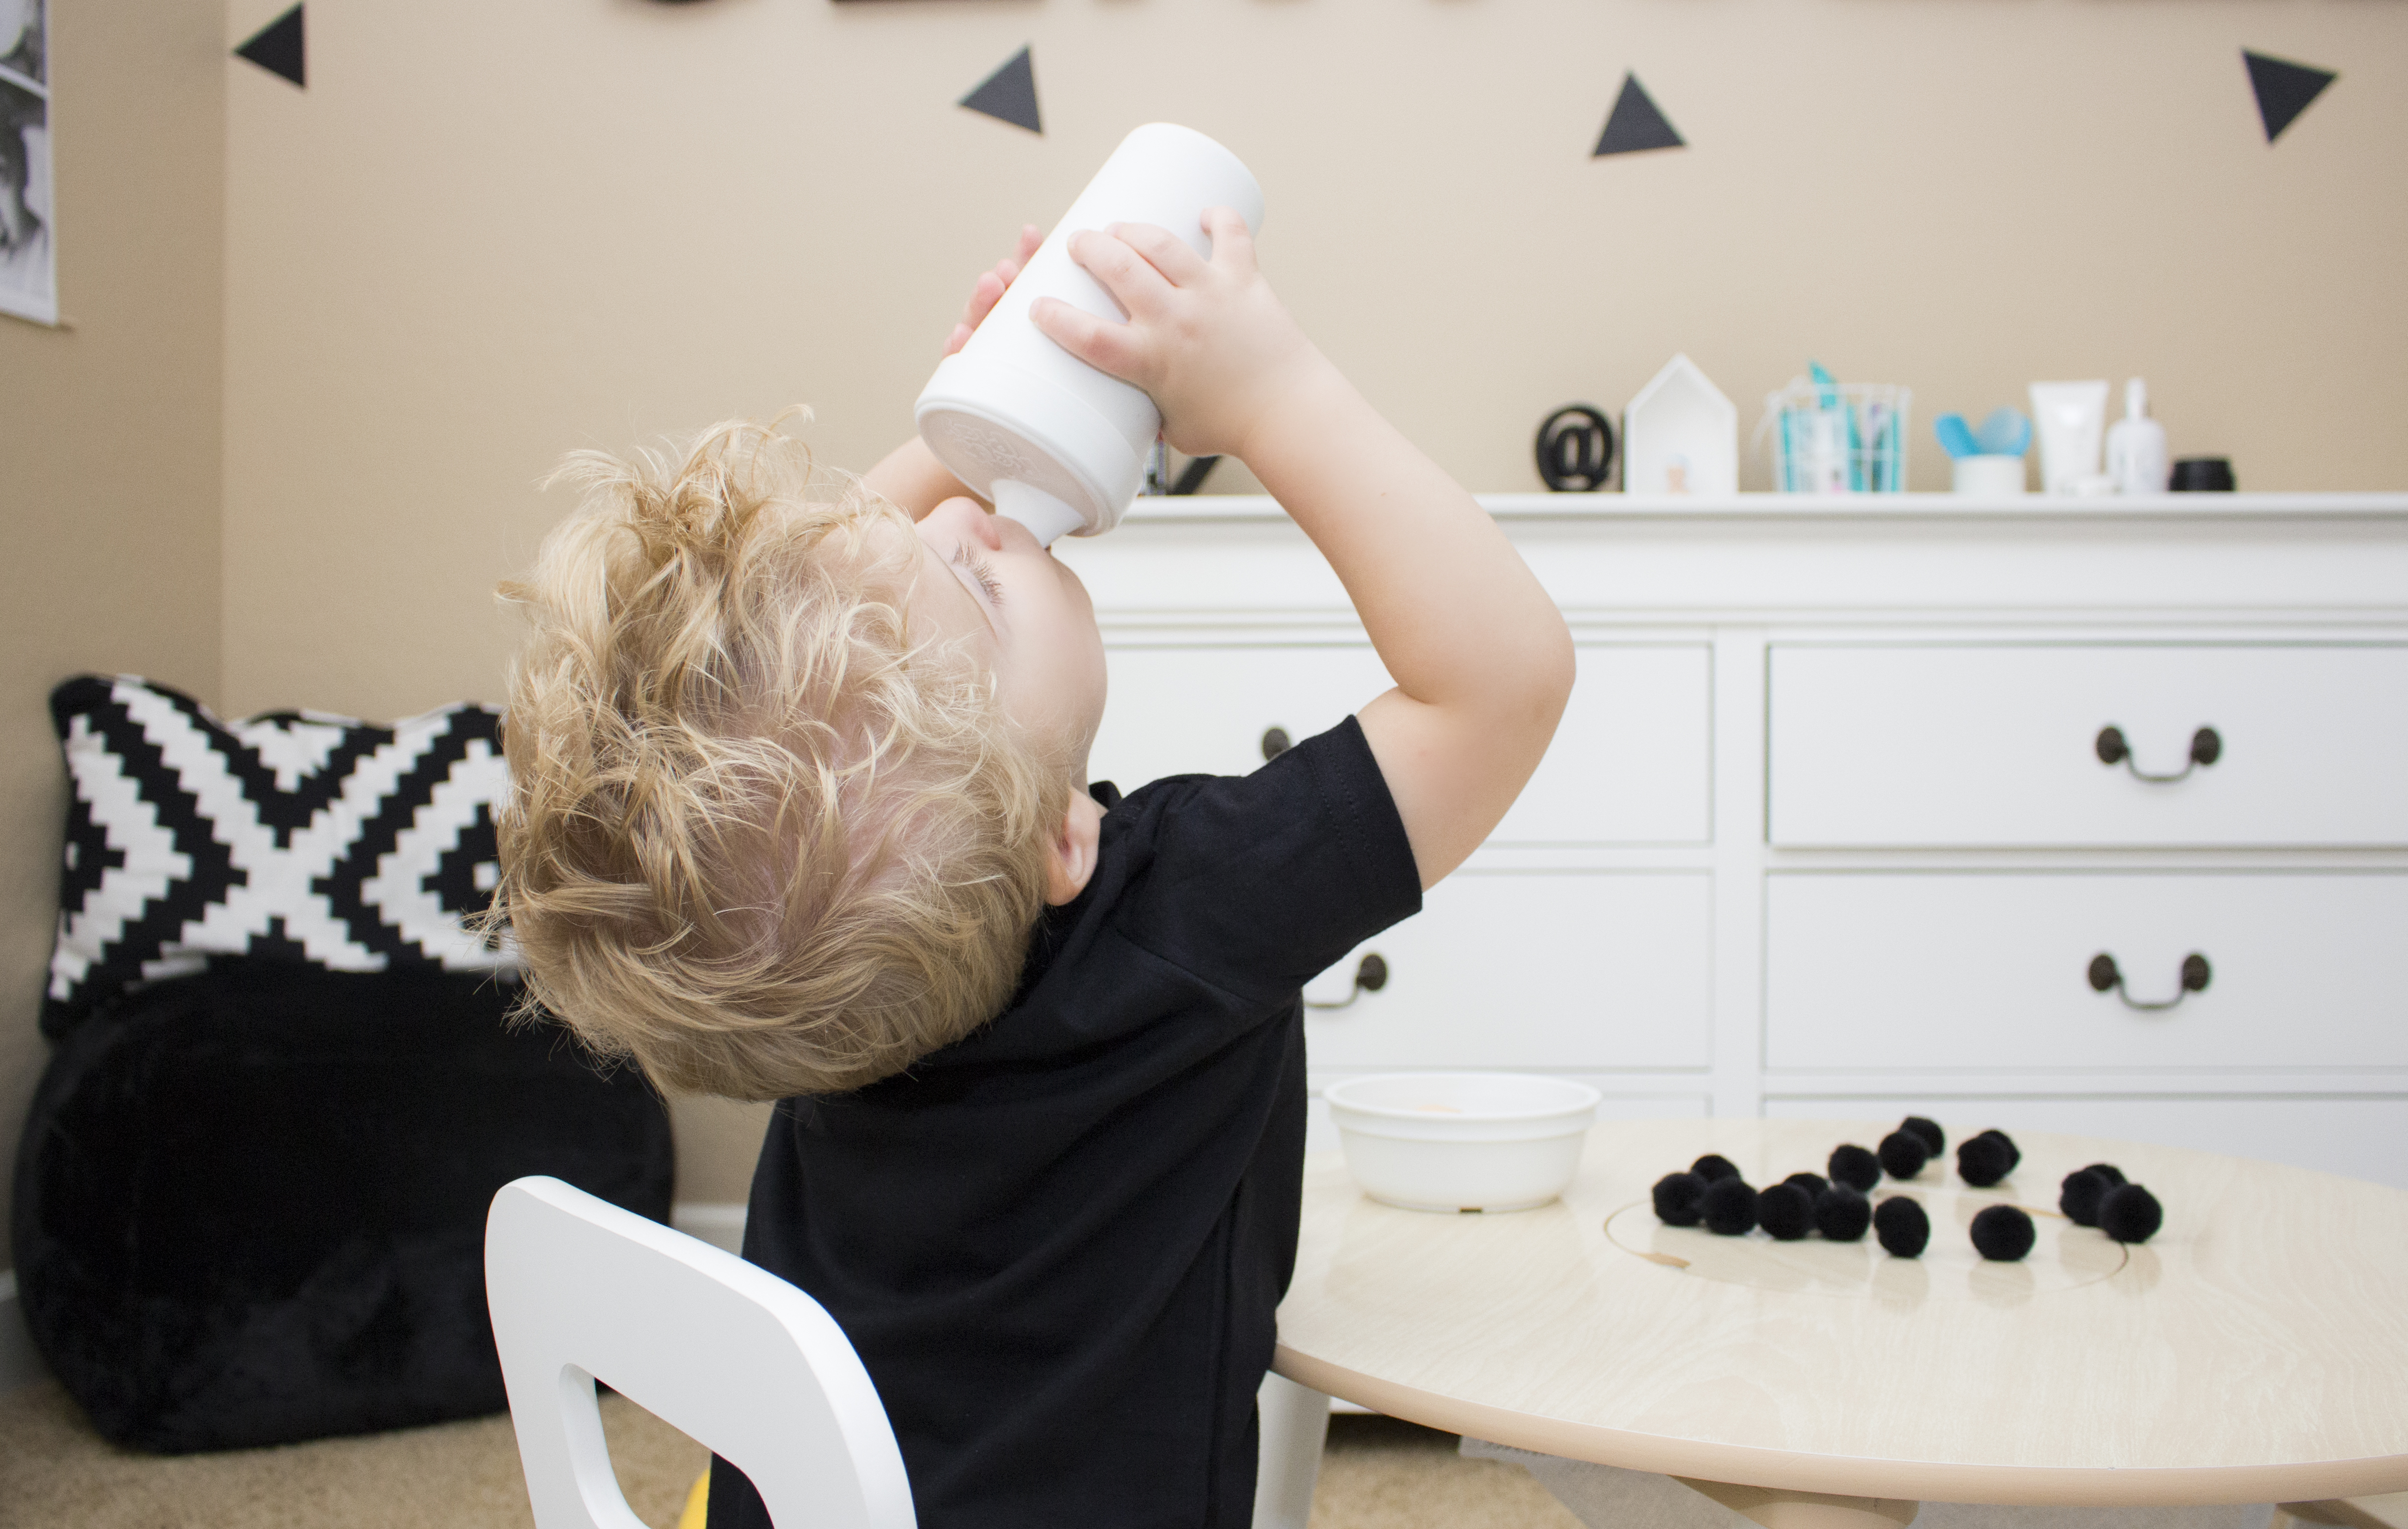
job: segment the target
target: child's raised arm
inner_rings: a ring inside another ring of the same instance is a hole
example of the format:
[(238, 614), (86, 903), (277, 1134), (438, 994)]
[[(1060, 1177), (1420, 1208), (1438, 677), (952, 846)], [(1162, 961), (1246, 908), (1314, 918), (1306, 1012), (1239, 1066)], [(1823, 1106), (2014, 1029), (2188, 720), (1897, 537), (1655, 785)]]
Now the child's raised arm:
[(1163, 412), (1169, 442), (1189, 454), (1232, 453), (1244, 462), (1323, 552), (1343, 583), (1397, 687), (1365, 706), (1359, 719), (1405, 824), (1425, 889), (1453, 870), (1484, 840), (1521, 792), (1550, 742), (1573, 682), (1573, 648), (1560, 613), (1510, 543), (1470, 495), (1380, 416), (1303, 335), (1257, 270), (1251, 236), (1238, 213), (1216, 207), (1204, 214), (1213, 250), (1209, 263), (1167, 231), (1141, 224), (1075, 236), (1069, 250), (1131, 316), (1125, 325), (1097, 319), (1053, 298), (1038, 304), (1031, 317), (1071, 353), (1147, 391)]

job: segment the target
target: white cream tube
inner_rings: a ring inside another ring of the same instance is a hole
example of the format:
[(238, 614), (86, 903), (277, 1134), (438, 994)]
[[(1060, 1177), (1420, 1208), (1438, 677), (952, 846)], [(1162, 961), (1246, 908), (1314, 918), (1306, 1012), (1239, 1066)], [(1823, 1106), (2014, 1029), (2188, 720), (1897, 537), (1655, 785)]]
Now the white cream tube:
[(2086, 481), (2100, 477), (2100, 458), (2109, 385), (2105, 379), (2066, 382), (2035, 382), (2029, 385), (2029, 395), (2040, 445), (2043, 493), (2069, 495), (2084, 491)]

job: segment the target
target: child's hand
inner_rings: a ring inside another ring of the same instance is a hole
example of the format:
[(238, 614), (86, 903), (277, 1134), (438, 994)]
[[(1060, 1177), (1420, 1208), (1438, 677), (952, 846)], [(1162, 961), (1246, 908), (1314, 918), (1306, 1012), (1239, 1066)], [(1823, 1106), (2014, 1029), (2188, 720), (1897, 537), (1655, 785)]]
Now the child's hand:
[(1030, 317), (1047, 336), (1086, 363), (1142, 388), (1161, 409), (1169, 444), (1191, 455), (1233, 454), (1246, 461), (1262, 422), (1272, 419), (1330, 369), (1272, 292), (1256, 266), (1252, 236), (1241, 216), (1227, 207), (1212, 207), (1202, 214), (1213, 252), (1209, 263), (1173, 234), (1150, 224), (1114, 224), (1107, 232), (1082, 231), (1072, 236), (1068, 251), (1099, 281), (1130, 317), (1125, 324), (1100, 319), (1054, 297), (1040, 299)]
[(960, 350), (1042, 242), (1042, 234), (1031, 223), (1020, 231), (1015, 256), (1004, 260), (977, 279), (960, 322), (954, 326), (941, 351), (947, 357)]

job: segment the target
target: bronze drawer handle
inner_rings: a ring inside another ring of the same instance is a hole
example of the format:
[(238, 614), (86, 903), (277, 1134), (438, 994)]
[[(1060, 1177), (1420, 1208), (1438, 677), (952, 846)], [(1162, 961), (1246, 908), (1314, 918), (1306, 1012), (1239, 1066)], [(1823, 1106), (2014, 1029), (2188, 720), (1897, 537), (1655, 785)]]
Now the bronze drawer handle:
[(1344, 999), (1330, 1001), (1305, 1000), (1305, 1007), (1310, 1009), (1327, 1010), (1348, 1007), (1365, 992), (1378, 993), (1385, 986), (1389, 976), (1388, 966), (1383, 958), (1376, 952), (1366, 953), (1359, 963), (1354, 977), (1352, 988)]
[(2163, 1001), (2143, 1001), (2135, 999), (2124, 986), (2124, 979), (2113, 956), (2103, 952), (2092, 958), (2087, 970), (2087, 979), (2093, 990), (2102, 993), (2114, 989), (2128, 1007), (2143, 1011), (2160, 1011), (2174, 1008), (2188, 993), (2206, 991), (2212, 979), (2212, 968), (2206, 957), (2197, 951), (2186, 955), (2180, 965), (2180, 987), (2173, 997)]
[(2098, 759), (2105, 765), (2124, 764), (2136, 779), (2152, 783), (2170, 783), (2186, 779), (2196, 768), (2214, 765), (2221, 756), (2221, 738), (2214, 728), (2203, 726), (2197, 730), (2191, 738), (2187, 762), (2180, 771), (2172, 773), (2152, 773), (2141, 769), (2120, 727), (2111, 724), (2101, 729), (2094, 742)]
[(1274, 725), (1266, 730), (1260, 738), (1260, 751), (1265, 762), (1269, 762), (1292, 747), (1290, 736), (1283, 727)]

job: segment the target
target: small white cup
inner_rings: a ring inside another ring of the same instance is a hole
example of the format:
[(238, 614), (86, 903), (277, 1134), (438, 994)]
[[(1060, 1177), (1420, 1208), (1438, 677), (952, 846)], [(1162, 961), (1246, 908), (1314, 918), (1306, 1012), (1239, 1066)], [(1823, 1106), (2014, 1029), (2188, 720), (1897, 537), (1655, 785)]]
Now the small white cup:
[(1956, 494), (1994, 496), (2025, 494), (2028, 491), (2025, 458), (2019, 455), (1993, 454), (1975, 454), (1953, 459), (1953, 489)]

